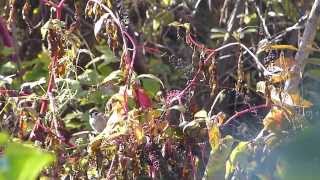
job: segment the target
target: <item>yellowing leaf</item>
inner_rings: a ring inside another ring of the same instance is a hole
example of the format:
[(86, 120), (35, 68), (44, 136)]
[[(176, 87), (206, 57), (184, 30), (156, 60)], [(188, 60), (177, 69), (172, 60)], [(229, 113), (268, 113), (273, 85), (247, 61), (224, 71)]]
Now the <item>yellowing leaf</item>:
[(293, 77), (295, 75), (291, 73), (290, 73), (286, 71), (287, 72), (282, 72), (278, 74), (275, 74), (270, 77), (270, 82), (273, 83), (279, 83), (284, 82), (289, 79)]
[(282, 129), (285, 118), (285, 114), (284, 110), (280, 109), (276, 107), (273, 107), (270, 111), (266, 116), (263, 121), (264, 128), (271, 131), (276, 132), (280, 131)]
[(291, 45), (271, 45), (267, 48), (269, 48), (273, 50), (290, 50), (297, 51), (298, 50), (295, 46)]
[(208, 119), (208, 116), (206, 111), (205, 110), (202, 110), (198, 111), (196, 114), (195, 112), (194, 119)]
[(271, 87), (271, 100), (275, 103), (279, 105), (283, 105), (291, 107), (301, 107), (308, 108), (312, 106), (313, 105), (311, 102), (304, 99), (300, 96), (298, 92), (294, 93), (290, 93), (279, 90), (276, 88), (272, 86)]
[(160, 28), (160, 24), (159, 20), (155, 19), (152, 21), (152, 24), (153, 30), (158, 30), (159, 26)]
[(170, 6), (172, 4), (172, 0), (163, 0), (164, 5), (166, 6)]
[(180, 23), (176, 21), (173, 22), (168, 25), (170, 26), (177, 27), (181, 27), (185, 28), (188, 33), (190, 30), (190, 23)]
[(257, 81), (256, 88), (256, 92), (260, 92), (264, 94), (265, 94), (266, 86), (266, 82), (264, 81), (259, 81), (258, 83)]
[(137, 139), (140, 144), (142, 143), (145, 136), (144, 133), (143, 129), (141, 127), (137, 127), (134, 129), (135, 135)]
[(273, 63), (274, 66), (278, 66), (279, 67), (285, 71), (288, 71), (292, 66), (296, 64), (294, 59), (292, 58), (284, 57), (283, 54)]
[(209, 141), (211, 146), (212, 150), (215, 151), (217, 150), (219, 146), (219, 142), (221, 137), (219, 128), (217, 128), (219, 127), (215, 125), (213, 126), (209, 129), (208, 130)]

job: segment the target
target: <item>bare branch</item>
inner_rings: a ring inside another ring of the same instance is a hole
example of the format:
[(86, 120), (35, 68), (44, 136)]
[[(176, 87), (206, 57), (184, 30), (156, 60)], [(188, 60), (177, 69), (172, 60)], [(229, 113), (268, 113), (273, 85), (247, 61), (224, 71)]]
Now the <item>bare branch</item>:
[(302, 75), (306, 60), (310, 54), (311, 50), (309, 47), (313, 42), (315, 38), (317, 29), (317, 27), (320, 23), (320, 0), (315, 0), (312, 7), (309, 17), (306, 23), (305, 28), (301, 42), (299, 43), (299, 47), (298, 51), (295, 56), (295, 59), (296, 63), (290, 70), (291, 73), (296, 74), (295, 77), (292, 78), (286, 81), (285, 86), (285, 90), (293, 92), (293, 91), (297, 91), (300, 82), (302, 78)]

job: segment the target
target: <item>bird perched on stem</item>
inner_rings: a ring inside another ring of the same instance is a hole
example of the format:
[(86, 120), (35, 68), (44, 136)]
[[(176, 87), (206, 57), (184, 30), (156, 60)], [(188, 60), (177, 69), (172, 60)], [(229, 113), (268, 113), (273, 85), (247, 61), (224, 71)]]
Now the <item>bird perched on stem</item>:
[(91, 127), (95, 132), (100, 133), (105, 129), (108, 119), (108, 117), (106, 117), (103, 113), (98, 111), (96, 108), (93, 108), (89, 110), (89, 123)]

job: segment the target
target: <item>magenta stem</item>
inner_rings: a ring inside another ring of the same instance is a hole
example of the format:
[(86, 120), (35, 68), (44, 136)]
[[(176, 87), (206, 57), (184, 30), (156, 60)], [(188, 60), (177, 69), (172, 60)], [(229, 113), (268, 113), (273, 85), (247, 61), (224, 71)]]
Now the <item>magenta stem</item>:
[(263, 104), (261, 105), (260, 105), (248, 108), (248, 109), (243, 110), (239, 112), (237, 112), (227, 120), (224, 124), (225, 125), (229, 124), (232, 121), (236, 118), (249, 112), (251, 112), (259, 109), (268, 108), (272, 106), (276, 106), (277, 105), (269, 104)]
[(13, 45), (13, 41), (11, 36), (6, 26), (6, 23), (2, 17), (0, 17), (0, 37), (2, 38), (4, 45), (8, 47), (12, 47)]

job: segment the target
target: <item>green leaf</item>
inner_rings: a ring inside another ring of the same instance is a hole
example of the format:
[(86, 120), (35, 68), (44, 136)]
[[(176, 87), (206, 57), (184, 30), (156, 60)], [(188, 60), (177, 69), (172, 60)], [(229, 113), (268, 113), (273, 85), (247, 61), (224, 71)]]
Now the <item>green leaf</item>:
[(29, 145), (28, 146), (23, 144), (12, 142), (14, 143), (8, 143), (4, 151), (4, 155), (2, 161), (2, 166), (0, 166), (0, 178), (16, 180), (35, 180), (43, 169), (49, 165), (54, 161), (55, 157), (50, 153), (44, 152)]
[(48, 75), (48, 71), (47, 69), (39, 68), (40, 69), (29, 71), (28, 71), (24, 74), (23, 79), (25, 81), (36, 81), (41, 78), (46, 78)]
[(17, 72), (17, 68), (16, 63), (11, 62), (13, 61), (8, 61), (8, 62), (2, 65), (1, 66), (0, 70), (0, 74), (6, 74), (15, 73)]
[(158, 30), (158, 29), (160, 26), (160, 21), (156, 19), (153, 19), (152, 24), (153, 30)]
[(140, 75), (139, 75), (135, 78), (137, 79), (148, 78), (156, 81), (160, 83), (164, 89), (164, 84), (163, 83), (159, 78), (152, 74), (142, 74)]
[(46, 79), (43, 77), (41, 78), (40, 79), (36, 81), (28, 82), (22, 84), (21, 87), (25, 86), (29, 86), (31, 88), (38, 86), (40, 86), (46, 83)]
[(8, 139), (8, 135), (4, 133), (0, 133), (0, 145), (2, 145), (6, 143)]
[(104, 46), (96, 46), (96, 48), (100, 53), (101, 51), (102, 55), (95, 58), (90, 61), (85, 67), (88, 68), (92, 65), (97, 63), (101, 61), (105, 65), (107, 65), (111, 63), (119, 62), (119, 60), (113, 53), (110, 49)]
[(102, 76), (97, 73), (98, 72), (91, 69), (86, 69), (82, 74), (78, 76), (78, 80), (79, 80), (81, 84), (89, 85), (93, 85), (99, 83), (101, 81), (102, 77)]
[(163, 4), (166, 6), (170, 6), (172, 4), (172, 0), (163, 0)]
[(205, 172), (205, 179), (224, 179), (225, 171), (225, 164), (230, 153), (232, 151), (233, 145), (235, 141), (232, 137), (232, 136), (229, 135), (227, 136), (221, 140), (221, 144), (220, 142), (219, 147), (215, 152), (212, 151), (209, 158)]
[(244, 168), (247, 168), (247, 166), (249, 162), (249, 156), (250, 154), (248, 145), (250, 144), (247, 142), (240, 142), (237, 146), (231, 153), (229, 159), (226, 164), (226, 169), (225, 178), (228, 179), (233, 173), (236, 167), (236, 166)]
[(102, 84), (107, 83), (113, 81), (117, 81), (121, 80), (124, 76), (122, 71), (121, 70), (118, 70), (111, 72), (107, 77), (103, 79)]
[(0, 55), (4, 56), (8, 56), (14, 53), (14, 49), (13, 48), (3, 47), (2, 48), (0, 51)]
[(320, 70), (318, 69), (313, 69), (311, 70), (307, 70), (309, 71), (305, 72), (304, 76), (307, 77), (314, 79), (312, 80), (320, 81)]
[(160, 88), (160, 84), (159, 83), (149, 79), (143, 79), (142, 81), (143, 87), (151, 97), (157, 96), (156, 95), (158, 91), (159, 93)]

